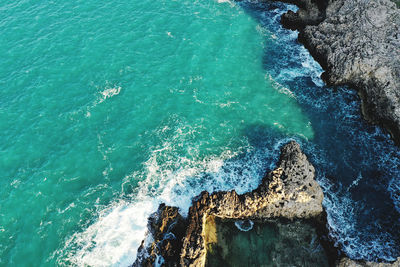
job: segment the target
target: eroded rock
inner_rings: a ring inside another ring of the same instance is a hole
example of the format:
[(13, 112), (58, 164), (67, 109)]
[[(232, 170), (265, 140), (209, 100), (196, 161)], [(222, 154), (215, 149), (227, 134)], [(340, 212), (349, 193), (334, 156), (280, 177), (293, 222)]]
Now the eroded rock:
[[(176, 207), (172, 207), (161, 204), (156, 212), (151, 215), (148, 220), (148, 235), (147, 240), (143, 240), (141, 245), (138, 250), (136, 262), (131, 266), (153, 266), (157, 265), (168, 266), (179, 266), (179, 257), (182, 245), (182, 239), (186, 230), (186, 221), (179, 213), (179, 209)], [(146, 244), (147, 241), (150, 244)]]
[[(146, 245), (144, 240), (138, 251), (138, 255), (134, 266), (150, 266), (156, 263), (165, 266), (204, 266), (206, 262), (207, 245), (218, 234), (212, 232), (213, 227), (206, 227), (215, 222), (214, 218), (223, 219), (239, 219), (243, 220), (250, 219), (261, 222), (270, 219), (277, 218), (290, 220), (297, 219), (309, 219), (314, 218), (321, 225), (321, 229), (326, 229), (322, 204), (323, 196), (322, 190), (315, 180), (315, 170), (296, 142), (292, 141), (282, 148), (279, 162), (276, 169), (265, 176), (258, 188), (251, 192), (240, 195), (234, 191), (210, 193), (204, 191), (194, 199), (186, 221), (179, 215), (177, 208), (163, 205), (149, 219), (149, 237), (154, 239)], [(169, 237), (172, 232), (175, 238), (171, 239)], [(182, 229), (187, 230), (184, 234)]]
[(217, 217), (223, 219), (241, 219), (264, 220), (272, 218), (284, 218), (289, 219), (318, 217), (323, 211), (322, 205), (323, 195), (321, 188), (314, 179), (315, 175), (314, 167), (310, 164), (305, 155), (301, 150), (299, 145), (295, 142), (291, 142), (282, 148), (281, 155), (277, 168), (264, 177), (259, 187), (255, 190), (246, 194), (238, 195), (235, 191), (223, 192), (218, 192), (211, 194), (204, 192), (194, 201), (192, 206), (189, 210), (188, 223), (188, 229), (184, 238), (180, 264), (183, 266), (204, 266), (206, 261), (206, 222), (208, 217)]
[(372, 262), (358, 261), (352, 260), (348, 258), (344, 258), (342, 259), (341, 259), (337, 266), (338, 267), (399, 267), (400, 265), (400, 258), (396, 259), (398, 260), (392, 263), (380, 263)]
[(282, 16), (282, 22), (286, 27), (299, 30), (299, 39), (326, 71), (322, 77), (329, 85), (349, 85), (359, 90), (362, 100), (362, 110), (365, 118), (388, 129), (392, 134), (396, 142), (400, 143), (400, 12), (395, 3), (389, 0), (323, 0), (319, 1), (305, 0), (282, 0), (296, 4), (301, 8), (295, 13), (291, 11)]
[[(156, 213), (149, 217), (147, 245), (144, 240), (138, 251), (137, 259), (133, 266), (205, 266), (207, 262), (207, 249), (213, 244), (224, 253), (228, 254), (224, 235), (228, 232), (216, 222), (228, 222), (232, 225), (240, 219), (243, 224), (239, 226), (245, 230), (256, 231), (251, 236), (268, 235), (268, 226), (277, 228), (275, 236), (271, 237), (276, 239), (275, 243), (267, 242), (267, 246), (272, 246), (269, 257), (274, 263), (289, 264), (293, 266), (332, 266), (336, 264), (341, 267), (375, 266), (379, 267), (399, 266), (398, 261), (394, 263), (369, 263), (344, 259), (337, 261), (339, 255), (337, 250), (329, 239), (325, 212), (322, 206), (323, 194), (321, 188), (315, 180), (315, 170), (296, 142), (292, 141), (282, 148), (279, 162), (276, 169), (265, 175), (259, 187), (251, 192), (240, 195), (233, 190), (213, 193), (203, 192), (194, 199), (186, 221), (178, 212), (178, 208), (161, 205)], [(306, 255), (301, 253), (302, 248), (307, 253), (316, 253), (316, 255)], [(256, 245), (250, 245), (255, 251)], [(291, 255), (299, 261), (292, 260)], [(245, 220), (252, 220), (251, 224)], [(290, 249), (294, 251), (288, 255)]]

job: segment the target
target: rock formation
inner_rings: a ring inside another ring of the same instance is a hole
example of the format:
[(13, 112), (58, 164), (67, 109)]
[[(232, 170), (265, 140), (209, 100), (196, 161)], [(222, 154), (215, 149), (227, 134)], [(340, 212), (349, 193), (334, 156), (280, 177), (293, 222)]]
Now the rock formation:
[[(136, 262), (131, 266), (145, 266), (147, 267), (154, 266), (156, 262), (158, 265), (171, 266), (179, 266), (179, 257), (182, 244), (182, 239), (186, 230), (186, 222), (183, 217), (179, 213), (178, 208), (166, 206), (162, 203), (156, 212), (151, 215), (148, 220), (148, 227), (149, 233), (148, 238), (152, 238), (154, 240), (143, 240), (141, 245), (138, 250)], [(145, 241), (150, 241), (149, 244), (145, 244)]]
[[(292, 141), (282, 148), (281, 156), (277, 168), (265, 176), (258, 188), (251, 192), (239, 195), (235, 191), (210, 193), (203, 192), (193, 200), (193, 204), (189, 210), (187, 221), (184, 221), (178, 213), (176, 208), (161, 205), (158, 211), (149, 218), (149, 231), (155, 240), (145, 247), (144, 241), (138, 251), (138, 255), (134, 266), (148, 266), (158, 262), (168, 266), (204, 266), (206, 261), (206, 239), (207, 235), (206, 226), (208, 220), (216, 217), (220, 219), (249, 219), (262, 221), (273, 218), (298, 219), (315, 219), (325, 229), (324, 213), (322, 205), (323, 193), (315, 179), (315, 170), (297, 143)], [(186, 232), (183, 238), (179, 239), (182, 233), (182, 227), (186, 228)], [(170, 238), (172, 232), (174, 238)], [(178, 250), (181, 250), (178, 258)]]
[(308, 0), (282, 0), (298, 5), (300, 9), (295, 13), (290, 11), (282, 16), (282, 22), (287, 28), (300, 30), (299, 39), (326, 71), (322, 77), (329, 85), (349, 85), (359, 91), (362, 101), (362, 110), (365, 118), (388, 129), (399, 145), (400, 139), (400, 12), (395, 3), (389, 0), (322, 0), (318, 1)]
[[(280, 241), (274, 243), (274, 247), (280, 247), (271, 252), (275, 263), (279, 262), (283, 265), (294, 258), (281, 254), (292, 250), (292, 257), (297, 249), (292, 246), (297, 243), (301, 244), (299, 250), (303, 249), (310, 245), (309, 253), (314, 253), (315, 237), (325, 252), (309, 257), (303, 257), (301, 262), (294, 266), (303, 266), (304, 260), (309, 260), (305, 265), (314, 266), (312, 262), (327, 263), (323, 265), (346, 267), (380, 267), (399, 266), (400, 259), (393, 263), (375, 263), (351, 260), (347, 258), (343, 258), (338, 262), (339, 253), (329, 239), (325, 212), (322, 207), (323, 193), (319, 185), (315, 180), (315, 170), (296, 142), (292, 141), (282, 148), (279, 162), (275, 170), (265, 175), (257, 189), (241, 195), (237, 194), (234, 190), (213, 193), (203, 192), (198, 196), (194, 198), (186, 220), (178, 213), (178, 208), (160, 205), (158, 211), (150, 216), (148, 226), (148, 235), (138, 250), (137, 258), (133, 266), (205, 266), (207, 261), (207, 250), (213, 242), (218, 242), (218, 234), (222, 238), (226, 233), (217, 230), (217, 222), (229, 222), (232, 226), (232, 220), (241, 220), (242, 226), (252, 228), (245, 220), (252, 220), (258, 229), (264, 224), (270, 225), (283, 220), (285, 221), (278, 226), (281, 237)], [(315, 258), (323, 254), (327, 257), (324, 259)], [(309, 245), (306, 241), (307, 237), (313, 239)]]
[(338, 267), (399, 267), (400, 265), (400, 258), (396, 259), (398, 260), (392, 263), (381, 263), (371, 262), (357, 261), (351, 260), (347, 258), (342, 258), (339, 262), (337, 266)]
[(235, 191), (212, 193), (204, 192), (194, 201), (192, 206), (189, 210), (188, 221), (188, 228), (183, 243), (180, 262), (181, 266), (204, 266), (206, 259), (205, 237), (206, 233), (205, 227), (207, 218), (213, 216), (225, 219), (243, 219), (264, 220), (270, 218), (285, 218), (289, 219), (300, 218), (309, 218), (316, 217), (322, 214), (323, 210), (322, 205), (323, 193), (319, 185), (314, 179), (315, 173), (314, 169), (300, 149), (300, 146), (296, 142), (291, 142), (282, 149), (280, 161), (276, 169), (264, 177), (259, 187), (253, 191), (239, 196)]

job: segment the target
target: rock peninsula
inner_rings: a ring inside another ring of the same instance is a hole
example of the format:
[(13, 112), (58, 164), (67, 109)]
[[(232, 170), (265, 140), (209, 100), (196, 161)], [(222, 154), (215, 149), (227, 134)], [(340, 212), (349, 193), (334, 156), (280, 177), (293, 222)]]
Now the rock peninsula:
[[(329, 238), (325, 212), (322, 205), (323, 193), (319, 185), (315, 180), (315, 171), (313, 166), (302, 151), (298, 143), (292, 141), (282, 147), (279, 162), (274, 170), (266, 174), (257, 189), (239, 196), (234, 190), (209, 193), (205, 191), (193, 199), (187, 218), (181, 216), (178, 208), (161, 204), (156, 212), (148, 218), (148, 235), (138, 250), (136, 260), (132, 266), (208, 266), (233, 265), (229, 258), (231, 257), (229, 244), (235, 241), (233, 235), (239, 238), (239, 243), (245, 243), (250, 252), (250, 256), (258, 255), (254, 249), (263, 245), (260, 251), (267, 254), (262, 260), (263, 266), (299, 266), (380, 267), (399, 266), (400, 258), (395, 263), (376, 263), (350, 260), (342, 255)], [(238, 235), (239, 230), (231, 230), (233, 224), (244, 232), (255, 231), (252, 236)], [(236, 266), (259, 266), (256, 259), (250, 264), (236, 261)], [(273, 240), (265, 247), (266, 238)], [(265, 238), (266, 232), (269, 237)], [(251, 240), (247, 243), (246, 238)], [(243, 253), (243, 249), (238, 252)]]
[[(208, 266), (214, 249), (220, 254), (227, 254), (223, 236), (230, 235), (234, 232), (226, 225), (233, 225), (240, 221), (244, 232), (256, 227), (257, 234), (274, 233), (276, 243), (267, 248), (285, 253), (284, 243), (296, 244), (304, 248), (308, 244), (293, 242), (297, 239), (311, 240), (311, 244), (317, 240), (317, 246), (322, 247), (323, 253), (313, 247), (309, 254), (317, 253), (315, 257), (302, 257), (299, 266), (313, 266), (311, 263), (321, 266), (357, 267), (362, 266), (400, 266), (400, 257), (395, 263), (377, 263), (351, 260), (341, 255), (328, 238), (325, 212), (322, 206), (323, 194), (321, 188), (315, 180), (315, 170), (296, 142), (290, 142), (282, 148), (279, 162), (274, 170), (266, 174), (257, 189), (239, 196), (234, 190), (214, 193), (203, 192), (194, 199), (186, 219), (179, 214), (178, 208), (163, 205), (149, 218), (148, 235), (138, 250), (137, 258), (133, 266)], [(298, 12), (289, 11), (280, 18), (285, 27), (299, 31), (299, 39), (321, 65), (325, 71), (321, 77), (330, 86), (348, 85), (358, 90), (362, 102), (361, 107), (364, 117), (371, 122), (384, 127), (389, 130), (397, 144), (400, 144), (400, 12), (395, 3), (388, 0), (281, 0), (299, 6)], [(288, 259), (272, 251), (268, 259), (281, 264), (286, 264)], [(279, 241), (279, 235), (284, 237), (284, 242)], [(262, 225), (269, 225), (267, 231)], [(306, 229), (300, 225), (308, 225)]]
[(148, 231), (151, 236), (150, 241), (144, 241), (138, 251), (137, 261), (132, 266), (152, 266), (157, 262), (166, 266), (205, 266), (207, 259), (207, 248), (215, 233), (215, 219), (222, 220), (249, 220), (262, 223), (270, 220), (277, 219), (290, 221), (307, 220), (316, 230), (319, 236), (313, 237), (318, 239), (330, 256), (332, 248), (327, 238), (325, 215), (322, 205), (323, 193), (319, 185), (315, 180), (315, 172), (314, 168), (296, 142), (292, 141), (282, 148), (280, 159), (276, 169), (266, 174), (257, 189), (239, 196), (234, 190), (213, 193), (203, 192), (194, 199), (186, 220), (179, 215), (177, 208), (161, 205), (156, 213), (149, 218)]

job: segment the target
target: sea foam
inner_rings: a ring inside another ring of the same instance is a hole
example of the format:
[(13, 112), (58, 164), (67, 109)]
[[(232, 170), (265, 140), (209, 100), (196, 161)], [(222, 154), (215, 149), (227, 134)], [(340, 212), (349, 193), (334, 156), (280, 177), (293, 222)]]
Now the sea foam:
[[(66, 263), (81, 266), (87, 265), (94, 266), (126, 266), (134, 262), (137, 250), (146, 235), (147, 227), (147, 219), (151, 213), (155, 211), (160, 203), (179, 207), (182, 214), (186, 216), (193, 197), (205, 190), (210, 191), (236, 189), (240, 194), (256, 188), (265, 170), (267, 162), (274, 162), (270, 160), (266, 161), (266, 157), (276, 158), (278, 146), (274, 149), (257, 150), (249, 146), (241, 148), (247, 152), (243, 159), (237, 152), (225, 151), (220, 155), (194, 159), (183, 157), (175, 158), (174, 152), (181, 144), (177, 142), (165, 142), (162, 146), (154, 149), (149, 159), (144, 164), (144, 170), (140, 173), (136, 172), (131, 174), (127, 179), (144, 179), (139, 183), (139, 187), (135, 194), (130, 197), (132, 201), (119, 200), (99, 212), (97, 220), (82, 232), (76, 233), (68, 240), (61, 252), (68, 252), (59, 264)], [(178, 128), (176, 136), (180, 135), (187, 130)], [(170, 164), (181, 166), (176, 169), (172, 168)], [(145, 242), (150, 242), (152, 238), (148, 236)]]

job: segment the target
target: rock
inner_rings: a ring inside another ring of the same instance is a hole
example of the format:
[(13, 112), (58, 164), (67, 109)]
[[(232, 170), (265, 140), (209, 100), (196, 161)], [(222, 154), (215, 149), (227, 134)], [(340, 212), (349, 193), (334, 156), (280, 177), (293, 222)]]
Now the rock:
[[(233, 190), (213, 193), (203, 192), (198, 196), (194, 198), (186, 220), (178, 213), (178, 208), (166, 206), (162, 203), (156, 212), (150, 216), (148, 224), (148, 238), (142, 242), (137, 254), (137, 258), (133, 266), (205, 266), (207, 261), (207, 249), (212, 243), (217, 244), (219, 238), (223, 239), (224, 233), (216, 222), (238, 220), (251, 220), (255, 222), (255, 236), (259, 235), (263, 225), (272, 225), (279, 221), (284, 223), (277, 224), (280, 236), (271, 255), (275, 262), (287, 263), (293, 260), (289, 257), (297, 253), (300, 260), (300, 266), (307, 260), (312, 260), (315, 264), (304, 263), (308, 266), (320, 266), (324, 263), (341, 267), (356, 267), (360, 266), (383, 267), (399, 266), (400, 258), (395, 263), (376, 263), (357, 261), (344, 258), (337, 262), (339, 253), (329, 238), (325, 212), (322, 207), (323, 195), (321, 188), (315, 180), (315, 172), (314, 168), (296, 142), (292, 141), (282, 148), (279, 162), (276, 169), (266, 174), (258, 188), (250, 192), (240, 195)], [(317, 245), (312, 241), (308, 243), (306, 236), (311, 240), (318, 238), (318, 242), (325, 252), (326, 258), (318, 258), (319, 256), (305, 255), (299, 250), (308, 248), (309, 253), (320, 253)], [(293, 244), (300, 244), (301, 249), (295, 249)], [(289, 248), (294, 251), (288, 253)]]
[[(251, 230), (247, 231), (239, 230), (237, 226), (237, 220), (226, 220), (213, 217), (216, 224), (209, 223), (206, 227), (206, 243), (207, 247), (206, 266), (294, 266), (298, 267), (307, 266), (316, 266), (320, 267), (329, 266), (327, 254), (320, 242), (315, 226), (307, 220), (296, 219), (292, 221), (281, 219), (275, 219), (264, 221), (252, 221), (244, 220), (239, 222), (251, 222)], [(214, 235), (209, 235), (211, 231)]]
[(342, 258), (337, 265), (337, 267), (399, 267), (400, 265), (400, 256), (395, 262), (391, 263), (378, 263), (372, 262), (358, 261), (352, 260), (348, 258)]
[(323, 1), (301, 0), (283, 0), (281, 1), (297, 5), (299, 8), (298, 12), (289, 11), (281, 17), (281, 22), (288, 28), (295, 30), (303, 29), (306, 25), (316, 25), (320, 23), (325, 17), (325, 11), (329, 1)]
[(186, 222), (183, 217), (179, 213), (179, 209), (176, 207), (171, 207), (161, 204), (156, 212), (151, 215), (148, 220), (148, 238), (152, 238), (154, 240), (149, 244), (145, 244), (145, 239), (142, 243), (138, 250), (136, 262), (131, 266), (153, 266), (157, 263), (166, 266), (178, 266), (180, 252), (182, 245), (182, 239), (186, 230)]
[(369, 1), (365, 0), (325, 0), (319, 1), (305, 0), (291, 1), (299, 6), (299, 11), (295, 13), (291, 11), (282, 16), (282, 22), (287, 28), (300, 30), (299, 39), (326, 71), (322, 77), (329, 85), (349, 85), (359, 91), (362, 101), (362, 110), (365, 118), (370, 121), (386, 128), (390, 131), (398, 145), (400, 141), (400, 11), (393, 2), (386, 0)]
[[(223, 219), (251, 219), (261, 221), (274, 218), (290, 220), (297, 219), (313, 219), (320, 227), (316, 231), (320, 233), (326, 233), (326, 217), (322, 206), (323, 194), (321, 188), (315, 180), (315, 170), (297, 143), (293, 141), (283, 147), (281, 151), (281, 156), (276, 169), (265, 176), (258, 188), (251, 192), (239, 195), (234, 190), (230, 191), (218, 192), (211, 194), (205, 191), (198, 196), (194, 198), (186, 222), (179, 214), (177, 208), (160, 205), (159, 210), (149, 218), (149, 233), (148, 238), (153, 237), (153, 241), (142, 242), (141, 246), (138, 250), (137, 258), (133, 266), (152, 266), (156, 263), (163, 266), (204, 266), (206, 262), (206, 239), (212, 239), (215, 233), (207, 233), (207, 229), (214, 229), (206, 226), (215, 222), (214, 218)], [(176, 238), (167, 238), (172, 232)]]
[(315, 218), (323, 214), (323, 209), (322, 205), (323, 195), (321, 188), (314, 179), (315, 175), (314, 167), (310, 164), (305, 155), (300, 149), (300, 146), (295, 142), (291, 142), (283, 147), (277, 168), (264, 177), (259, 187), (253, 191), (239, 196), (235, 191), (212, 193), (202, 192), (200, 196), (194, 200), (192, 207), (189, 209), (188, 222), (188, 228), (183, 241), (183, 245), (180, 262), (181, 266), (204, 266), (206, 261), (206, 248), (205, 244), (206, 228), (206, 222), (208, 217), (217, 217), (221, 219), (243, 219), (264, 220), (272, 218), (298, 219), (303, 218)]

